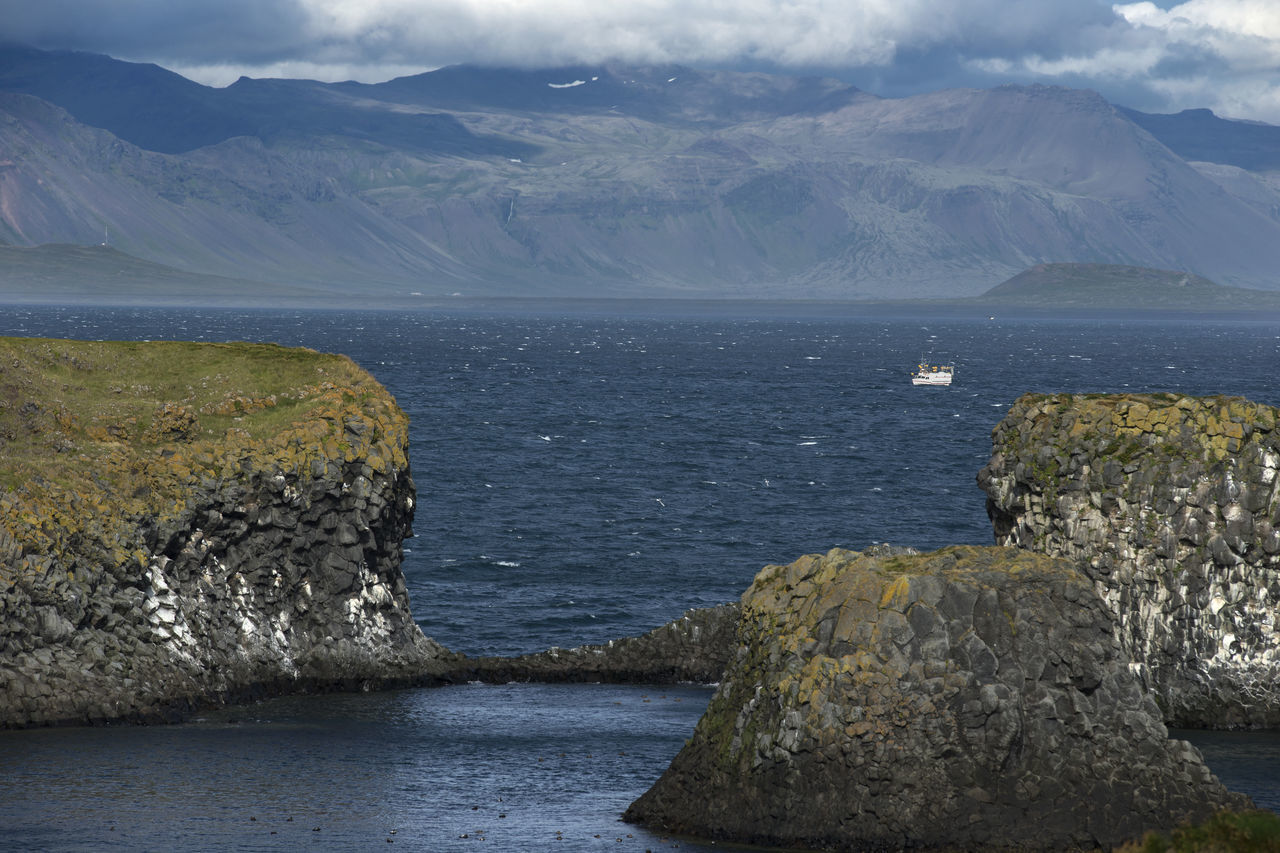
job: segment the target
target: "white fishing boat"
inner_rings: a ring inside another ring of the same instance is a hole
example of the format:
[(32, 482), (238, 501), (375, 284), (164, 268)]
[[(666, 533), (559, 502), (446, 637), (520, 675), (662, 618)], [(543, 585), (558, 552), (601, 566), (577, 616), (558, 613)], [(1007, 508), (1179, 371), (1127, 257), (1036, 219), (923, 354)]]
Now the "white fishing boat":
[(915, 372), (911, 376), (913, 385), (940, 386), (949, 386), (952, 382), (954, 371), (954, 364), (939, 365), (935, 366), (922, 361)]

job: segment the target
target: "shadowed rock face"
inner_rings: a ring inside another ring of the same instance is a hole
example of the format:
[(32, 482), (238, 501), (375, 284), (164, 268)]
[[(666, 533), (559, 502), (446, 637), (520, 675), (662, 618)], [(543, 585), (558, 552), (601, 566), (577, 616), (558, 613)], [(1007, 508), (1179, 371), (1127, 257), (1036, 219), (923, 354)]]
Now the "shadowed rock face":
[(977, 477), (985, 492), (997, 542), (1077, 560), (1115, 616), (1115, 633), (1172, 725), (1213, 727), (1280, 726), (1280, 636), (1275, 623), (1280, 591), (1280, 443), (1276, 409), (1237, 398), (1160, 395), (1024, 395), (993, 432), (993, 456)]
[(1085, 577), (1068, 562), (1013, 549), (956, 547), (924, 555), (876, 555), (838, 550), (763, 569), (743, 598), (739, 648), (693, 737), (653, 788), (628, 808), (625, 819), (669, 831), (742, 842), (838, 849), (1059, 849), (1104, 847), (1247, 801), (1224, 790), (1189, 744), (1169, 739), (1157, 709), (1128, 670), (1128, 661), (1112, 635), (1110, 614)]

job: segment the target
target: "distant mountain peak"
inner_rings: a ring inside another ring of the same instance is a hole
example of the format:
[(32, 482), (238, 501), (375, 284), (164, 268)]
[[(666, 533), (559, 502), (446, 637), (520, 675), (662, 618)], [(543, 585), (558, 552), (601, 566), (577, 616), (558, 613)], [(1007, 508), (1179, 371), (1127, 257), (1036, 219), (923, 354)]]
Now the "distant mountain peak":
[(1120, 107), (1119, 111), (1133, 122), (1146, 130), (1184, 159), (1230, 165), (1252, 171), (1267, 171), (1280, 170), (1280, 127), (1261, 122), (1226, 119), (1205, 108), (1186, 109), (1174, 114), (1156, 114)]

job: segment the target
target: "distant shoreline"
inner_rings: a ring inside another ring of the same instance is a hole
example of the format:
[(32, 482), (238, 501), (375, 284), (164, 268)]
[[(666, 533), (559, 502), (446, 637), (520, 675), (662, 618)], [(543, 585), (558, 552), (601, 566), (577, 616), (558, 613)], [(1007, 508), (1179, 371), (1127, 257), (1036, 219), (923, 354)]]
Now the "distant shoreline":
[(721, 295), (707, 290), (671, 288), (632, 296), (610, 291), (603, 285), (601, 293), (534, 292), (496, 295), (487, 288), (516, 288), (519, 284), (477, 283), (475, 293), (443, 292), (445, 284), (409, 281), (291, 282), (242, 279), (183, 270), (130, 255), (105, 245), (46, 244), (28, 248), (0, 245), (0, 305), (32, 305), (149, 308), (209, 308), (287, 310), (367, 310), (518, 314), (552, 314), (687, 317), (715, 316), (784, 318), (919, 317), (1066, 319), (1161, 318), (1192, 317), (1202, 319), (1280, 318), (1280, 292), (1228, 287), (1188, 273), (1142, 267), (1081, 263), (1039, 263), (977, 295), (900, 299)]
[(995, 304), (974, 299), (884, 301), (729, 299), (656, 297), (634, 298), (580, 297), (394, 297), (372, 300), (337, 296), (304, 300), (252, 299), (229, 297), (148, 299), (126, 296), (110, 299), (98, 295), (57, 299), (41, 296), (0, 292), (0, 306), (37, 308), (97, 308), (155, 310), (187, 309), (320, 312), (332, 311), (405, 312), (515, 315), (648, 316), (667, 318), (740, 317), (770, 319), (939, 319), (1007, 321), (1105, 320), (1144, 322), (1180, 321), (1272, 322), (1280, 318), (1280, 308), (1206, 308), (1040, 307)]

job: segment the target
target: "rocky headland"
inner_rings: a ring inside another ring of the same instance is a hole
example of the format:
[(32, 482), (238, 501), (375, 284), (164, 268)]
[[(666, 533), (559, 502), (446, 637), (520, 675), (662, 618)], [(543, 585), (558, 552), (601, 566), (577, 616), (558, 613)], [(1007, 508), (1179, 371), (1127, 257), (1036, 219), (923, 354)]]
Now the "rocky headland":
[(738, 650), (693, 737), (654, 787), (629, 808), (624, 818), (662, 830), (749, 843), (831, 849), (1059, 850), (1104, 848), (1248, 801), (1225, 790), (1187, 742), (1169, 739), (1158, 708), (1131, 672), (1128, 658), (1114, 637), (1112, 613), (1072, 562), (1012, 548), (955, 547), (923, 555), (885, 549), (861, 553), (838, 550), (763, 569), (742, 598)]
[(737, 629), (739, 609), (736, 603), (690, 610), (682, 616), (643, 635), (567, 649), (558, 648), (516, 657), (459, 658), (448, 673), (453, 680), (473, 680), (502, 683), (515, 681), (636, 683), (659, 684), (688, 683), (710, 683), (718, 681), (737, 648)]
[(1280, 410), (1240, 398), (1155, 395), (1024, 395), (993, 430), (993, 455), (979, 475), (997, 542), (1068, 558), (1080, 564), (1114, 615), (1114, 633), (1172, 725), (1215, 727), (1280, 727), (1280, 629), (1275, 622), (1280, 593)]
[(387, 391), (345, 357), (258, 344), (104, 343), (0, 338), (0, 727), (172, 719), (195, 706), (278, 693), (432, 683), (455, 656), (425, 637), (412, 619), (401, 569), (401, 544), (414, 514), (414, 490), (407, 457), (407, 420)]

